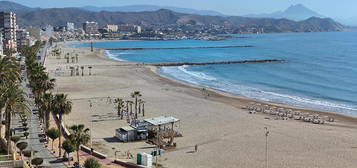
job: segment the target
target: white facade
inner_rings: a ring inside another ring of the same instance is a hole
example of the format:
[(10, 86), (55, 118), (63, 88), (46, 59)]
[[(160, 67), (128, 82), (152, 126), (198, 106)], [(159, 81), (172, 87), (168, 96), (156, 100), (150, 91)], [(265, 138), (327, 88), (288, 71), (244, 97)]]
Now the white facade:
[(0, 12), (0, 29), (2, 29), (1, 33), (3, 34), (3, 44), (4, 48), (6, 48), (17, 49), (16, 36), (17, 25), (16, 22), (16, 14), (13, 12)]
[(119, 30), (118, 25), (111, 25), (109, 24), (105, 26), (104, 29), (105, 29), (109, 32), (118, 32), (118, 28)]
[(30, 46), (30, 37), (29, 32), (28, 32), (24, 29), (18, 29), (16, 32), (16, 36), (17, 48), (20, 49), (26, 46)]
[(84, 30), (86, 34), (91, 35), (95, 35), (99, 34), (98, 29), (98, 23), (96, 22), (90, 22), (86, 21), (88, 22), (83, 23), (83, 30)]
[(70, 22), (67, 22), (67, 26), (65, 27), (67, 27), (67, 31), (74, 31), (75, 30), (74, 23)]

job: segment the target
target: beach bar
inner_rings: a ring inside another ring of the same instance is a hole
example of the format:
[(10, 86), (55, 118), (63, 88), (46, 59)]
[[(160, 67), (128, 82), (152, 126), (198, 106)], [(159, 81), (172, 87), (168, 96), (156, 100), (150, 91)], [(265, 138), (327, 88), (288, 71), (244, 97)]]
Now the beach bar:
[(130, 126), (125, 126), (127, 127), (122, 127), (118, 129), (116, 129), (116, 136), (120, 141), (124, 142), (128, 142), (136, 140), (136, 129)]
[(125, 142), (129, 142), (143, 140), (153, 139), (157, 139), (157, 136), (161, 136), (161, 138), (170, 138), (175, 137), (180, 134), (176, 131), (174, 131), (174, 127), (175, 123), (179, 122), (180, 120), (174, 117), (170, 117), (160, 116), (161, 117), (150, 118), (142, 120), (143, 121), (137, 120), (132, 122), (130, 126), (127, 126), (116, 129), (115, 133), (115, 137), (119, 139), (120, 141)]

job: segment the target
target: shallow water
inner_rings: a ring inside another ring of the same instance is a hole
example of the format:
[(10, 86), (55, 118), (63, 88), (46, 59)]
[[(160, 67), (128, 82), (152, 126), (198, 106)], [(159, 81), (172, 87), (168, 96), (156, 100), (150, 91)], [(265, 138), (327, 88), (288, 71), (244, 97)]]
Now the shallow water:
[[(318, 109), (347, 114), (357, 115), (357, 32), (334, 32), (330, 33), (303, 33), (244, 35), (238, 35), (249, 38), (237, 38), (221, 41), (197, 41), (193, 40), (177, 41), (131, 41), (109, 42), (94, 42), (94, 48), (119, 48), (142, 47), (146, 48), (169, 47), (219, 46), (246, 45), (253, 45), (255, 48), (215, 48), (155, 50), (106, 51), (106, 55), (111, 58), (139, 62), (197, 62), (230, 61), (258, 59), (284, 59), (289, 62), (282, 63), (244, 64), (218, 65), (194, 66), (164, 67), (159, 69), (159, 73), (176, 79), (203, 86), (262, 100)], [(89, 47), (89, 43), (75, 43), (73, 47)]]

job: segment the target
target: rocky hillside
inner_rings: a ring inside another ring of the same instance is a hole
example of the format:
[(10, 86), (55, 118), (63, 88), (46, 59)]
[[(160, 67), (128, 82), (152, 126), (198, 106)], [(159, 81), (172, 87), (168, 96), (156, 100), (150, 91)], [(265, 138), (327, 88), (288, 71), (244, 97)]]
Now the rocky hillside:
[(135, 24), (144, 26), (151, 26), (182, 25), (211, 26), (213, 25), (224, 26), (232, 30), (237, 30), (232, 32), (244, 32), (249, 29), (264, 29), (264, 32), (270, 33), (275, 32), (310, 32), (333, 31), (342, 31), (345, 27), (331, 19), (325, 18), (325, 19), (314, 17), (301, 21), (294, 21), (286, 19), (260, 18), (253, 18), (234, 16), (227, 17), (223, 16), (211, 16), (179, 13), (164, 9), (155, 11), (141, 12), (109, 12), (105, 11), (97, 12), (89, 11), (76, 8), (62, 8), (40, 9), (31, 8), (4, 1), (0, 1), (1, 8), (6, 8), (8, 11), (11, 10), (17, 11), (18, 23), (21, 27), (28, 26), (43, 26), (49, 24), (55, 26), (63, 26), (67, 22), (74, 22), (79, 27), (84, 21), (97, 21), (101, 27), (107, 24)]

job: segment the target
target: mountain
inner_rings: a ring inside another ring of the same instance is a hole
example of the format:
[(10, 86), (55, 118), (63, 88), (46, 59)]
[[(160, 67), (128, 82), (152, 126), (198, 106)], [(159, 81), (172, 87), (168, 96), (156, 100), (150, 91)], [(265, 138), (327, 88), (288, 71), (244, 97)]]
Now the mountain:
[(224, 16), (224, 14), (215, 11), (207, 10), (199, 10), (187, 8), (181, 8), (169, 6), (164, 6), (146, 5), (129, 5), (131, 6), (127, 6), (107, 7), (101, 7), (89, 6), (81, 7), (80, 9), (96, 12), (106, 11), (113, 12), (135, 12), (152, 11), (156, 11), (162, 9), (166, 9), (174, 11), (179, 13), (196, 14), (200, 15), (219, 16)]
[(73, 22), (77, 25), (81, 25), (84, 21), (97, 21), (100, 27), (106, 24), (136, 24), (145, 26), (186, 25), (207, 25), (205, 26), (215, 25), (224, 26), (236, 32), (245, 32), (250, 29), (259, 29), (263, 28), (267, 33), (274, 32), (298, 32), (341, 31), (344, 27), (331, 19), (311, 18), (307, 20), (298, 22), (285, 19), (257, 18), (250, 18), (234, 16), (225, 17), (219, 16), (209, 16), (190, 14), (179, 13), (164, 9), (156, 11), (136, 12), (106, 12), (108, 11), (94, 12), (74, 8), (55, 8), (51, 9), (41, 9), (18, 15), (18, 23), (23, 26), (43, 26), (48, 24), (56, 26), (65, 25), (66, 22)]
[(297, 21), (305, 20), (312, 17), (316, 17), (325, 18), (325, 17), (315, 12), (301, 4), (296, 4), (298, 5), (293, 5), (283, 11), (274, 12), (269, 14), (259, 14), (245, 15), (245, 17), (264, 18), (284, 18)]
[(31, 8), (23, 5), (8, 1), (0, 1), (0, 11), (10, 12), (8, 11), (10, 11), (18, 13), (22, 13), (31, 11), (36, 10), (35, 8)]
[(154, 27), (158, 28), (173, 27), (180, 27), (198, 29), (203, 26), (208, 27), (221, 27), (222, 32), (231, 33), (251, 32), (251, 30), (263, 30), (267, 33), (292, 32), (309, 32), (332, 31), (342, 31), (345, 27), (331, 19), (325, 19), (314, 17), (301, 21), (296, 21), (285, 19), (261, 18), (253, 18), (234, 16), (214, 16), (194, 14), (182, 13), (171, 11), (173, 10), (162, 9), (154, 11), (132, 12), (120, 12), (102, 11), (98, 12), (80, 9), (78, 8), (51, 8), (47, 9), (35, 8), (31, 8), (17, 4), (4, 1), (0, 1), (0, 7), (4, 8), (8, 11), (17, 11), (17, 20), (19, 27), (32, 26), (44, 26), (49, 24), (55, 26), (62, 26), (66, 24), (66, 22), (73, 22), (77, 27), (81, 26), (84, 21), (97, 21), (101, 27), (107, 24), (134, 24), (141, 25), (145, 27)]

